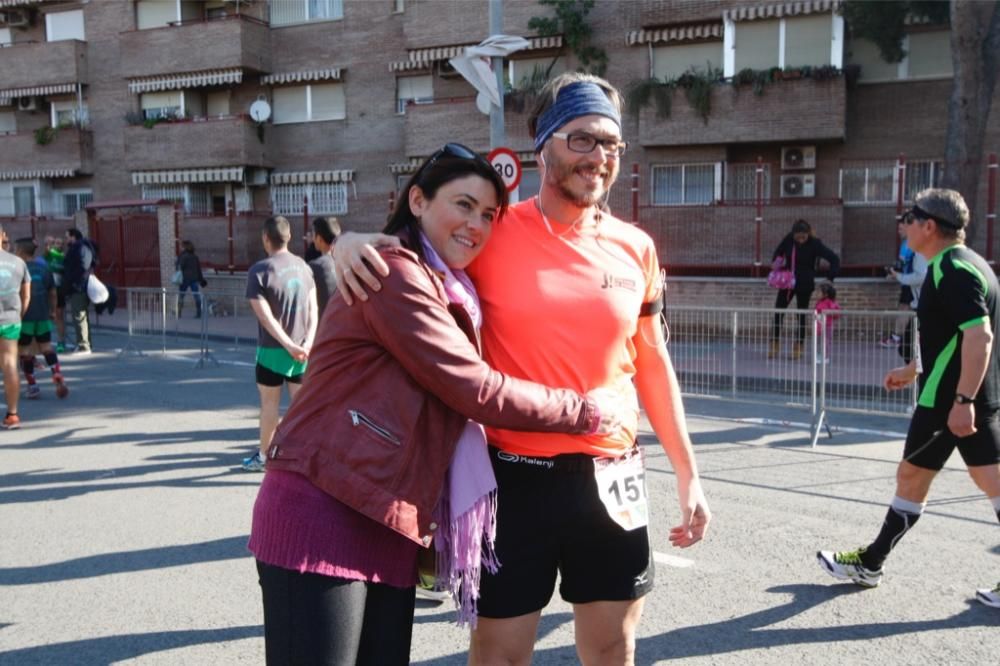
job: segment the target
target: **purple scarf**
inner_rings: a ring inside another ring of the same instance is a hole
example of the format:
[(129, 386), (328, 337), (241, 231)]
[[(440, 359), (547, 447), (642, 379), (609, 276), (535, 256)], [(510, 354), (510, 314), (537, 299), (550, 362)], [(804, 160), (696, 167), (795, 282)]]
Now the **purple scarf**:
[[(446, 489), (434, 511), (434, 518), (439, 526), (434, 539), (436, 554), (436, 588), (450, 592), (457, 607), (457, 622), (460, 626), (467, 623), (474, 629), (477, 622), (477, 604), (482, 566), (492, 573), (498, 572), (500, 564), (495, 552), (497, 497), (497, 485), (487, 450), (485, 431), (481, 425), (469, 420), (461, 434), (446, 476)], [(421, 240), (427, 264), (442, 275), (445, 290), (450, 302), (463, 305), (477, 329), (481, 327), (482, 315), (478, 298), (473, 284), (464, 271), (447, 267), (422, 233)]]

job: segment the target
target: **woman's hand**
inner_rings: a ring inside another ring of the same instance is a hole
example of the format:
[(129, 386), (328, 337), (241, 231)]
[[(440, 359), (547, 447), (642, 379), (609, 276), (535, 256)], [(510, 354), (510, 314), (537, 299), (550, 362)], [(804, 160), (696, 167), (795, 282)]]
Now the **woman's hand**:
[(352, 305), (354, 295), (364, 302), (369, 298), (365, 286), (374, 291), (380, 291), (381, 282), (378, 276), (369, 269), (374, 269), (377, 274), (383, 276), (389, 275), (389, 269), (377, 251), (376, 247), (400, 246), (399, 237), (377, 233), (367, 233), (346, 232), (337, 237), (332, 253), (337, 273), (337, 283), (338, 289), (347, 304)]
[(704, 495), (700, 480), (696, 477), (685, 483), (680, 483), (678, 488), (680, 504), (682, 513), (682, 524), (670, 528), (669, 540), (674, 547), (685, 548), (690, 547), (704, 538), (711, 519), (711, 513)]
[(630, 429), (635, 430), (638, 420), (638, 407), (634, 391), (623, 392), (615, 387), (601, 387), (588, 392), (587, 397), (593, 400), (597, 405), (600, 417), (600, 421), (597, 431), (593, 434), (602, 435), (613, 435), (623, 429)]

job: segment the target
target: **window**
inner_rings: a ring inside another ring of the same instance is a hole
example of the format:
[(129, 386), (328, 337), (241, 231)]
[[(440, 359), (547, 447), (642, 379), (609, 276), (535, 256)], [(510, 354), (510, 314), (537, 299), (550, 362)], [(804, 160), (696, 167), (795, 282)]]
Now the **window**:
[(13, 42), (11, 33), (11, 29), (6, 27), (0, 27), (0, 47), (11, 45)]
[(725, 20), (724, 55), (724, 75), (730, 77), (744, 69), (766, 70), (774, 67), (787, 68), (797, 68), (807, 66), (831, 65), (838, 68), (842, 66), (844, 18), (833, 11), (778, 19), (741, 21)]
[(140, 103), (144, 119), (169, 118), (182, 118), (184, 114), (184, 91), (169, 91), (163, 92), (143, 93), (140, 98)]
[(779, 54), (780, 28), (781, 20), (762, 20), (758, 21), (739, 22), (736, 26), (735, 72), (748, 68), (762, 70), (779, 66)]
[(51, 127), (65, 127), (72, 126), (83, 127), (87, 125), (89, 120), (89, 112), (86, 104), (78, 107), (77, 101), (53, 101), (51, 104)]
[(300, 215), (307, 197), (310, 214), (344, 214), (348, 213), (347, 198), (347, 183), (315, 183), (313, 184), (300, 184), (276, 185), (271, 187), (272, 207), (275, 214), (292, 215)]
[(562, 57), (544, 57), (540, 58), (527, 58), (508, 61), (508, 82), (513, 89), (521, 90), (526, 89), (538, 89), (548, 80), (566, 71), (566, 63)]
[(789, 19), (785, 19), (785, 45), (783, 63), (783, 67), (795, 67), (825, 65), (831, 65), (832, 20), (830, 14), (816, 14)]
[(45, 15), (46, 23), (46, 41), (77, 40), (85, 41), (84, 20), (83, 9), (70, 11), (49, 13)]
[[(726, 176), (725, 199), (729, 201), (748, 201), (752, 202), (757, 200), (757, 163), (734, 163), (727, 165)], [(771, 189), (771, 165), (767, 163), (762, 163), (762, 184), (761, 193), (763, 201), (769, 201)]]
[(401, 114), (405, 113), (406, 105), (411, 101), (417, 104), (427, 104), (433, 102), (433, 75), (420, 75), (422, 76), (401, 77), (397, 79), (397, 113)]
[(187, 213), (206, 215), (211, 212), (210, 205), (209, 186), (202, 184), (166, 184), (162, 185), (142, 185), (142, 199), (165, 200), (180, 204)]
[(8, 111), (0, 111), (0, 135), (11, 134), (16, 133), (16, 128), (15, 113)]
[(272, 27), (316, 21), (339, 19), (343, 18), (343, 0), (270, 0), (270, 23)]
[(302, 86), (276, 87), (273, 92), (274, 123), (278, 124), (342, 119), (346, 117), (346, 105), (343, 84), (333, 83), (331, 84), (317, 84)]
[(53, 196), (56, 208), (56, 214), (60, 216), (71, 217), (94, 199), (91, 190), (71, 191), (64, 191), (56, 190)]
[(662, 81), (676, 78), (693, 68), (698, 70), (722, 68), (722, 42), (711, 42), (652, 47), (652, 76)]
[(841, 168), (840, 177), (840, 197), (846, 205), (887, 204), (893, 204), (896, 200), (896, 167), (894, 161), (882, 161), (855, 166), (846, 166)]
[(397, 14), (405, 12), (405, 0), (393, 0), (393, 13)]
[(906, 163), (905, 187), (904, 192), (904, 200), (912, 203), (916, 194), (925, 188), (938, 187), (943, 173), (943, 163), (939, 161), (923, 160), (919, 160)]
[(222, 90), (218, 91), (209, 92), (205, 95), (206, 101), (206, 115), (209, 117), (222, 117), (230, 115), (230, 90)]
[(860, 82), (875, 82), (927, 78), (947, 78), (953, 75), (952, 61), (950, 47), (950, 33), (947, 29), (910, 33), (904, 37), (902, 46), (906, 54), (900, 63), (887, 63), (882, 57), (876, 45), (871, 41), (864, 39), (852, 39), (847, 47), (847, 61), (861, 66)]
[(709, 204), (721, 198), (721, 163), (662, 165), (652, 167), (652, 205), (688, 205)]
[(35, 202), (35, 188), (32, 186), (13, 186), (14, 216), (29, 216), (34, 215), (36, 211)]
[(180, 20), (178, 3), (173, 1), (153, 0), (136, 0), (136, 15), (137, 29), (141, 30), (166, 26), (173, 22)]

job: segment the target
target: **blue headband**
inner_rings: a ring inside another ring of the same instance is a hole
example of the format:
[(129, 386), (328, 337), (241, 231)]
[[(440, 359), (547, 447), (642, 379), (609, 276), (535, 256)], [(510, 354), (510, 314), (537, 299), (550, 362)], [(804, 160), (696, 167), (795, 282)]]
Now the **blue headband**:
[(546, 141), (561, 127), (576, 118), (588, 115), (600, 115), (612, 119), (621, 130), (621, 120), (619, 111), (611, 102), (604, 91), (597, 85), (591, 82), (581, 81), (566, 86), (559, 91), (556, 101), (540, 115), (536, 124), (535, 151), (540, 152)]

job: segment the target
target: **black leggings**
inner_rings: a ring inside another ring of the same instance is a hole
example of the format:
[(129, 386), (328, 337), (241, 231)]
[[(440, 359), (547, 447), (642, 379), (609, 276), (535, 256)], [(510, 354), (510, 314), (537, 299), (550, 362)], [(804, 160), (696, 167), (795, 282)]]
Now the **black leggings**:
[[(812, 293), (812, 288), (805, 290), (779, 290), (774, 307), (778, 309), (785, 309), (789, 304), (794, 293), (797, 309), (802, 310), (808, 309), (810, 300)], [(775, 342), (779, 340), (783, 315), (781, 312), (775, 313), (773, 322), (771, 340)], [(803, 344), (806, 334), (806, 315), (801, 313), (798, 317), (798, 332), (797, 341)]]
[(382, 584), (354, 581), (309, 573), (299, 573), (256, 561), (263, 595), (266, 659), (267, 666), (358, 665), (388, 666), (408, 664), (415, 604), (415, 588), (401, 589)]

